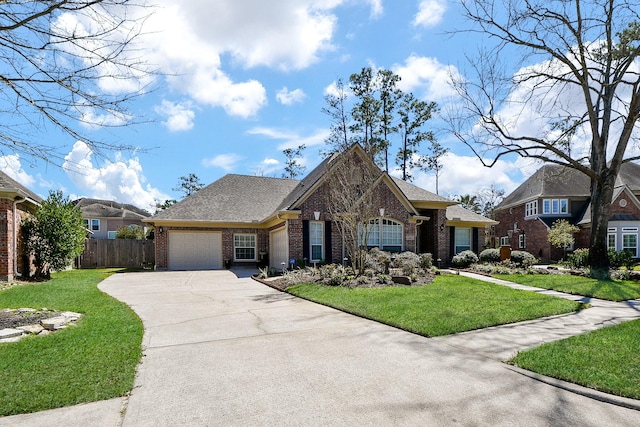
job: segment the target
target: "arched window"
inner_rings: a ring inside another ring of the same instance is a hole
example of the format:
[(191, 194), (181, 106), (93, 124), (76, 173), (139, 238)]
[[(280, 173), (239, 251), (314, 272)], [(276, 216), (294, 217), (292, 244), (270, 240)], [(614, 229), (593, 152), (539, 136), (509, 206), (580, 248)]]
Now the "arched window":
[(403, 224), (393, 220), (385, 218), (374, 218), (369, 221), (365, 230), (361, 224), (358, 228), (358, 235), (360, 247), (365, 245), (365, 231), (366, 233), (366, 246), (369, 248), (377, 247), (384, 251), (399, 252), (403, 251), (403, 245), (404, 241), (403, 234)]

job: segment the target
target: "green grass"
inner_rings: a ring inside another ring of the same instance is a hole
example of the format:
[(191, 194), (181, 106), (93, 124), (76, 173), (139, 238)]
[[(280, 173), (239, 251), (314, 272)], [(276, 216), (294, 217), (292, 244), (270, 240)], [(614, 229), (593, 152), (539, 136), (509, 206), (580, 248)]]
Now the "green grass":
[(640, 282), (633, 281), (611, 280), (601, 280), (578, 276), (553, 274), (544, 275), (542, 274), (529, 274), (525, 275), (521, 274), (509, 275), (500, 274), (494, 276), (497, 278), (525, 285), (547, 289), (551, 289), (566, 293), (586, 296), (614, 301), (621, 301), (640, 298)]
[(438, 276), (432, 284), (418, 287), (354, 288), (324, 286), (316, 284), (303, 284), (290, 287), (286, 290), (291, 294), (374, 320), (426, 336), (438, 336), (503, 324), (511, 323), (580, 310), (582, 306), (577, 303), (531, 292), (519, 291), (506, 287), (455, 275)]
[(56, 273), (49, 282), (19, 286), (0, 292), (0, 308), (18, 308), (22, 307), (45, 308), (83, 313), (77, 326), (68, 328), (43, 337), (27, 337), (16, 343), (0, 343), (0, 416), (33, 412), (121, 396), (132, 390), (136, 367), (141, 357), (141, 345), (143, 330), (141, 321), (129, 307), (98, 290), (97, 285), (116, 270), (77, 270)]
[(541, 374), (575, 383), (609, 393), (640, 400), (640, 320), (635, 320), (559, 341), (553, 342), (531, 350), (520, 352), (512, 361), (515, 365)]

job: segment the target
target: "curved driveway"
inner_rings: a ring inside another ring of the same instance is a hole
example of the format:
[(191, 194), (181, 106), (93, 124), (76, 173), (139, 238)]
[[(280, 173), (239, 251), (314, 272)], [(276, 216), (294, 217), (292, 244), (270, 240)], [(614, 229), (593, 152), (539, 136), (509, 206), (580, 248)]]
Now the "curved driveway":
[[(166, 272), (114, 274), (99, 286), (102, 290), (129, 304), (144, 321), (144, 357), (139, 369), (135, 387), (118, 422), (125, 427), (193, 426), (342, 425), (374, 426), (409, 425), (432, 426), (640, 426), (640, 411), (601, 401), (567, 390), (557, 381), (542, 381), (468, 346), (461, 346), (459, 340), (429, 339), (353, 316), (276, 291), (247, 277), (239, 277), (228, 271)], [(107, 401), (119, 409), (119, 399)], [(607, 397), (590, 391), (591, 395)]]

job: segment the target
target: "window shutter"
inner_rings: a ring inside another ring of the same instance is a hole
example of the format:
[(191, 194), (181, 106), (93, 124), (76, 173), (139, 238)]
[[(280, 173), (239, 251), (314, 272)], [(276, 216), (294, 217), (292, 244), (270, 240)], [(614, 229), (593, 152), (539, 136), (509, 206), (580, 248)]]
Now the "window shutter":
[(449, 257), (452, 258), (455, 254), (455, 227), (453, 226), (451, 226), (449, 232), (450, 230), (450, 244)]
[(302, 225), (303, 225), (302, 230), (303, 258), (307, 258), (307, 261), (310, 260), (310, 250), (309, 227), (309, 220), (303, 220)]
[(472, 248), (473, 252), (478, 253), (479, 249), (479, 229), (476, 227), (474, 227), (472, 233)]
[(325, 239), (324, 244), (325, 252), (324, 257), (325, 255), (325, 261), (328, 263), (332, 263), (332, 254), (331, 231), (331, 221), (325, 221)]

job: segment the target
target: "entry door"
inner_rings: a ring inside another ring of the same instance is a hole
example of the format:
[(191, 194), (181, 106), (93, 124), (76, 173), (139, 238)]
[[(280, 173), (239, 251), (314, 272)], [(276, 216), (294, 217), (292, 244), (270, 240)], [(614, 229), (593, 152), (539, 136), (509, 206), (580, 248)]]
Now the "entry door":
[(269, 263), (270, 267), (278, 270), (282, 269), (282, 262), (284, 262), (286, 266), (288, 262), (288, 235), (286, 227), (270, 232), (270, 246)]

